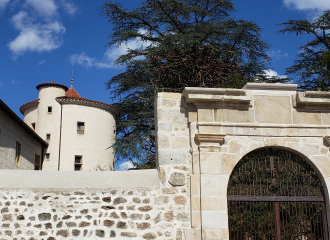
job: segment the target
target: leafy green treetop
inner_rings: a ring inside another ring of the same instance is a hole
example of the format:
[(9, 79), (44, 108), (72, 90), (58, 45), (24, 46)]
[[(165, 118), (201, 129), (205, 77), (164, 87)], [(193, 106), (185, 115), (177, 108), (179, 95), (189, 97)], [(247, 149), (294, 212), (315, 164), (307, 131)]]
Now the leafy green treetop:
[(330, 91), (330, 11), (326, 11), (320, 16), (313, 21), (305, 20), (291, 20), (278, 25), (285, 27), (278, 32), (283, 33), (294, 33), (298, 35), (304, 34), (313, 36), (313, 39), (309, 41), (304, 45), (299, 48), (300, 53), (298, 54), (297, 59), (291, 67), (287, 68), (285, 73), (289, 75), (294, 75), (300, 78), (296, 81), (299, 83), (301, 89), (306, 90), (311, 90)]
[[(156, 59), (165, 63), (163, 67), (174, 62), (167, 55), (177, 49), (190, 52), (187, 48), (197, 42), (200, 47), (205, 44), (213, 47), (220, 62), (226, 60), (228, 55), (238, 64), (248, 80), (259, 74), (263, 76), (263, 71), (270, 60), (266, 52), (269, 48), (268, 44), (261, 40), (260, 27), (252, 22), (234, 19), (229, 16), (234, 10), (231, 0), (146, 0), (141, 7), (131, 10), (124, 9), (121, 3), (109, 2), (104, 3), (100, 10), (102, 15), (104, 15), (113, 26), (113, 30), (109, 36), (109, 48), (138, 39), (148, 46), (137, 49), (129, 49), (127, 53), (119, 57), (116, 62), (119, 66), (124, 66), (125, 70), (108, 81), (107, 86), (110, 90), (112, 95), (117, 101), (114, 105), (121, 110), (121, 115), (117, 120), (116, 159), (117, 163), (123, 160), (141, 161), (147, 163), (154, 161), (154, 125), (153, 121), (154, 113), (153, 105), (155, 94), (160, 88), (177, 88), (178, 81), (170, 83), (157, 73)], [(233, 81), (222, 81), (215, 87), (241, 87), (241, 81)], [(185, 83), (179, 87), (187, 86), (190, 68), (186, 68), (179, 74), (180, 81)]]

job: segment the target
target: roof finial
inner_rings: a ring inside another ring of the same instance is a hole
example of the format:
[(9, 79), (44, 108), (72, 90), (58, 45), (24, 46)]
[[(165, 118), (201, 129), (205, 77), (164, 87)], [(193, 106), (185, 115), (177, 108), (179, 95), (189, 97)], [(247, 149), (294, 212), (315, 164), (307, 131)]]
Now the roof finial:
[(52, 83), (54, 83), (54, 80), (52, 78)]
[(70, 88), (73, 89), (73, 77), (74, 71), (72, 69), (72, 73), (71, 84)]

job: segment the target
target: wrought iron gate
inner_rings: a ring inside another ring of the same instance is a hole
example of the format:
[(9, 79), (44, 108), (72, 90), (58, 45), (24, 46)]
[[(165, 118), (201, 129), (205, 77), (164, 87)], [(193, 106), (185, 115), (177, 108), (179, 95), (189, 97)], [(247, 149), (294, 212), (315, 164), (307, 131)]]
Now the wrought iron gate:
[(319, 178), (314, 170), (303, 158), (289, 151), (278, 149), (267, 148), (254, 151), (246, 155), (235, 167), (230, 177), (227, 190), (228, 200), (229, 231), (231, 240), (278, 240), (282, 239), (289, 240), (328, 240), (327, 222), (323, 189)]

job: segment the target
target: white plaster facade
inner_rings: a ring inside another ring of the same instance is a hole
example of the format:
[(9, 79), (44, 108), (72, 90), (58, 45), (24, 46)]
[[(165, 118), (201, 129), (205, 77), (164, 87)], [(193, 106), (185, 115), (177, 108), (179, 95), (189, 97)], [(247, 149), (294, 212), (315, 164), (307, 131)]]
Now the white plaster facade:
[[(65, 85), (53, 83), (38, 84), (37, 88), (39, 91), (39, 96), (38, 100), (25, 104), (20, 109), (24, 116), (24, 121), (31, 127), (35, 126), (35, 131), (49, 144), (43, 165), (43, 170), (74, 170), (75, 166), (75, 156), (81, 157), (82, 165), (81, 170), (87, 171), (102, 170), (113, 170), (114, 160), (114, 153), (111, 147), (114, 143), (115, 139), (115, 119), (119, 113), (117, 109), (108, 104), (103, 103), (81, 98), (77, 92), (72, 88), (68, 89)], [(78, 131), (77, 126), (78, 122), (84, 123), (84, 131)]]
[[(47, 148), (47, 143), (44, 141), (32, 130), (4, 103), (0, 99), (0, 169), (32, 170), (36, 169), (35, 168), (35, 161), (38, 160), (37, 164), (39, 165), (42, 158), (44, 149)], [(20, 145), (20, 155), (18, 159), (16, 159), (16, 147), (17, 141)], [(36, 158), (37, 155), (40, 158)]]

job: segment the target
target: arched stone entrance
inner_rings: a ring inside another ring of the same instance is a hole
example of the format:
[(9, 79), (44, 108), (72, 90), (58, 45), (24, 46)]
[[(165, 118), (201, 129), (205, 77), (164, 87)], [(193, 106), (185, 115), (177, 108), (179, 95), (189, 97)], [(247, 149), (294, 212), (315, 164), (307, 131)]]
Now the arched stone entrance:
[(158, 165), (188, 164), (191, 168), (190, 182), (191, 186), (190, 196), (191, 226), (198, 239), (213, 239), (218, 240), (229, 239), (229, 233), (227, 199), (227, 188), (231, 173), (238, 162), (247, 154), (257, 149), (270, 147), (286, 149), (305, 157), (318, 175), (323, 186), (327, 214), (329, 220), (329, 194), (328, 190), (330, 183), (330, 92), (297, 92), (297, 84), (288, 84), (249, 83), (242, 89), (186, 88), (182, 94), (166, 93), (159, 93), (157, 101), (156, 124)]
[(323, 187), (320, 179), (312, 167), (300, 156), (284, 149), (268, 148), (264, 148), (255, 150), (246, 155), (238, 162), (230, 176), (227, 189), (229, 230), (229, 239), (273, 239), (277, 240), (286, 239), (328, 239), (327, 228), (327, 220)]

